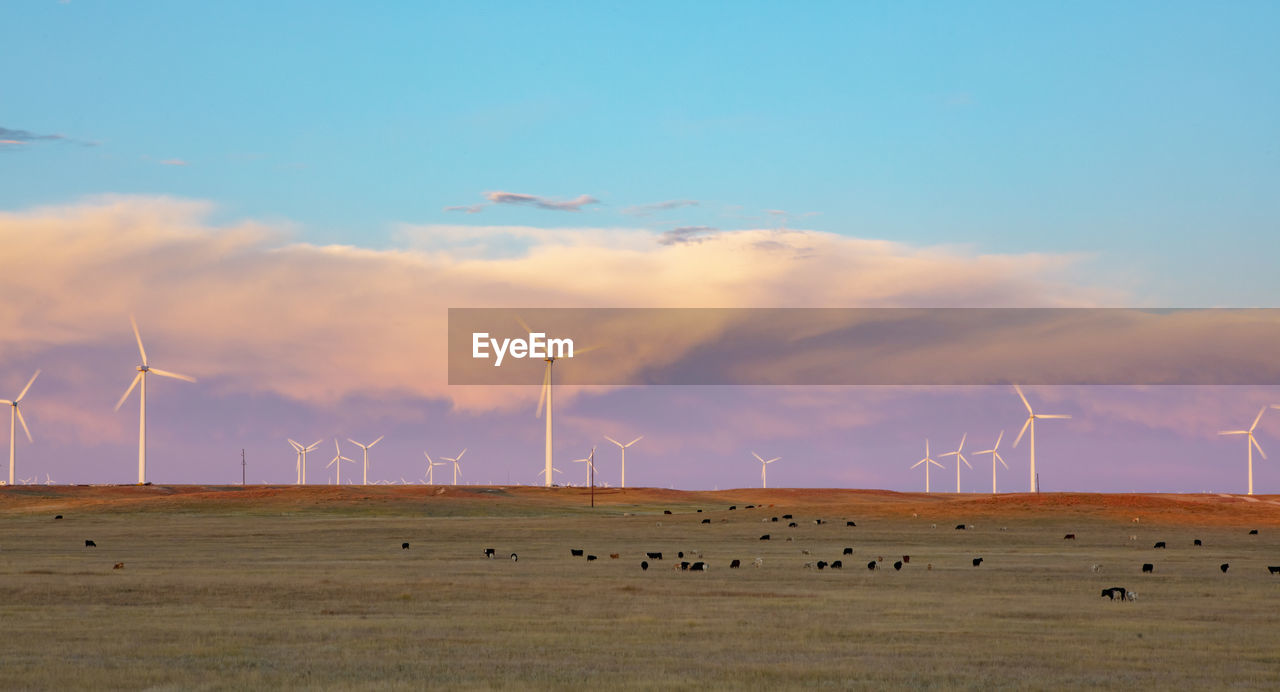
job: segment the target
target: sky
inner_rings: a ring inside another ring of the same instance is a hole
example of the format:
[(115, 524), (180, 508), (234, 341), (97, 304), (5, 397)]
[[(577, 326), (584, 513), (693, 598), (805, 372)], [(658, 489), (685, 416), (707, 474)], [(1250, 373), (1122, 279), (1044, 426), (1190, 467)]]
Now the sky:
[[(357, 3), (109, 3), (19, 2), (0, 25), (0, 291), (0, 397), (15, 396), (37, 368), (44, 370), (22, 405), (35, 442), (18, 433), (18, 478), (124, 483), (136, 479), (137, 400), (113, 412), (138, 363), (128, 316), (135, 314), (154, 365), (199, 379), (149, 381), (149, 478), (157, 482), (238, 482), (243, 448), (250, 482), (292, 482), (296, 458), (284, 439), (327, 440), (310, 458), (309, 479), (323, 478), (333, 439), (387, 437), (371, 452), (374, 479), (421, 479), (425, 460), (465, 449), (463, 481), (533, 483), (543, 463), (536, 387), (459, 387), (446, 382), (445, 324), (449, 307), (1277, 307), (1280, 198), (1279, 6), (1265, 2), (1000, 3), (433, 3), (371, 10)], [(784, 459), (769, 467), (769, 485), (922, 489), (912, 464), (931, 449), (987, 449), (1003, 429), (1001, 489), (1027, 489), (1026, 443), (1009, 450), (1026, 410), (1008, 387), (663, 387), (567, 388), (557, 395), (555, 456), (560, 482), (581, 482), (581, 457), (597, 444), (605, 480), (616, 483), (616, 451), (602, 436), (646, 438), (628, 451), (628, 484), (704, 489), (758, 485), (754, 452)], [(1028, 397), (1073, 419), (1043, 423), (1036, 441), (1043, 490), (1244, 491), (1245, 445), (1216, 432), (1248, 426), (1261, 407), (1280, 402), (1277, 387), (1044, 387), (1028, 388)], [(1256, 491), (1280, 491), (1280, 470), (1255, 457)], [(1280, 449), (1280, 410), (1258, 424), (1263, 449)], [(961, 489), (990, 488), (984, 464), (972, 458)]]

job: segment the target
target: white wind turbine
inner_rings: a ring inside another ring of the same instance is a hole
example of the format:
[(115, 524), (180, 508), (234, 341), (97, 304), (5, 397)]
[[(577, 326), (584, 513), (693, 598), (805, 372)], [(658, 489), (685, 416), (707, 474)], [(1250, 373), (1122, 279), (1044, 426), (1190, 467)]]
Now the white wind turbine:
[(160, 376), (183, 380), (194, 383), (195, 379), (191, 377), (150, 367), (147, 361), (147, 357), (135, 319), (131, 316), (130, 320), (140, 352), (142, 363), (137, 368), (138, 373), (129, 387), (117, 403), (114, 410), (118, 411), (135, 387), (141, 384), (140, 391), (139, 460), (139, 485), (146, 483), (146, 377), (149, 372)]
[(288, 439), (289, 444), (294, 447), (298, 454), (297, 458), (296, 479), (295, 484), (306, 484), (306, 454), (316, 448), (322, 440), (318, 440), (314, 443), (305, 447), (292, 439)]
[(1218, 434), (1223, 435), (1246, 435), (1248, 442), (1247, 446), (1248, 454), (1248, 495), (1253, 495), (1253, 448), (1257, 447), (1258, 452), (1264, 459), (1268, 458), (1253, 434), (1261, 418), (1267, 407), (1264, 406), (1259, 412), (1249, 430), (1223, 431)]
[(1035, 421), (1039, 419), (1070, 419), (1071, 415), (1059, 414), (1036, 414), (1030, 405), (1019, 386), (1015, 383), (1014, 388), (1027, 409), (1029, 415), (1014, 443), (1014, 447), (1017, 447), (1024, 434), (1030, 427), (1030, 492), (1038, 492), (1036, 477), (1035, 434)]
[(360, 443), (350, 438), (348, 440), (363, 450), (363, 484), (368, 485), (368, 450), (382, 440), (386, 436), (380, 436), (372, 442), (366, 445)]
[(996, 469), (996, 462), (998, 462), (1007, 469), (1009, 468), (997, 451), (1003, 436), (1003, 429), (999, 434), (995, 444), (992, 449), (980, 451), (975, 453), (977, 455), (988, 454), (992, 454), (992, 494), (997, 494)]
[(354, 463), (353, 460), (341, 455), (339, 444), (336, 438), (334, 438), (336, 455), (326, 467), (327, 468), (331, 466), (335, 467), (335, 474), (336, 480), (335, 485), (341, 485), (340, 472), (340, 464), (344, 461)]
[(766, 473), (767, 465), (779, 461), (781, 457), (776, 457), (766, 460), (756, 453), (752, 451), (752, 455), (762, 464), (761, 474), (762, 482), (762, 488), (767, 488), (767, 482)]
[(0, 403), (11, 405), (11, 417), (9, 451), (9, 462), (8, 485), (15, 485), (15, 443), (16, 433), (15, 420), (20, 422), (28, 439), (29, 443), (34, 442), (19, 407), (20, 403), (42, 370), (38, 369), (32, 377), (14, 400), (0, 400)]
[(468, 449), (464, 448), (455, 458), (442, 457), (442, 461), (451, 462), (453, 466), (453, 485), (458, 485), (458, 476), (460, 472), (460, 468), (459, 461)]
[(584, 488), (593, 484), (594, 462), (594, 455), (595, 447), (593, 446), (589, 455), (587, 458), (573, 460), (573, 463), (584, 463), (586, 471), (586, 480)]
[(941, 469), (946, 468), (931, 458), (930, 453), (929, 441), (926, 438), (926, 454), (924, 458), (909, 468), (913, 469), (923, 464), (925, 465), (926, 494), (930, 492), (930, 482), (929, 477), (930, 465), (936, 466)]
[(434, 468), (438, 466), (444, 466), (448, 465), (444, 461), (438, 462), (434, 462), (431, 458), (428, 453), (424, 451), (424, 455), (428, 462), (428, 470), (426, 476), (427, 483), (434, 485)]
[(620, 448), (621, 456), (621, 487), (625, 488), (625, 449), (633, 445), (639, 441), (644, 437), (643, 435), (639, 436), (630, 442), (624, 445), (611, 437), (605, 434), (604, 438), (616, 445)]
[(957, 473), (956, 482), (956, 492), (960, 494), (960, 482), (961, 462), (972, 470), (972, 467), (962, 454), (963, 446), (967, 437), (967, 433), (962, 435), (962, 439), (956, 451), (941, 455), (942, 457), (957, 456), (956, 469)]

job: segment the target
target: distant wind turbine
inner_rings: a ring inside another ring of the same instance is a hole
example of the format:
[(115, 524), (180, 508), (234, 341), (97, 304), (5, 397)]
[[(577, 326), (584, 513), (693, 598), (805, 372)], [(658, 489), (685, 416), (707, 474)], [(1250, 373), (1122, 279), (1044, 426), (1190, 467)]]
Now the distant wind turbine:
[(150, 367), (135, 319), (131, 315), (130, 319), (140, 352), (142, 363), (137, 368), (138, 373), (129, 387), (117, 403), (114, 410), (118, 411), (135, 387), (140, 384), (139, 466), (139, 484), (146, 484), (146, 377), (149, 372), (160, 376), (183, 380), (194, 383), (195, 379), (191, 377)]
[(956, 492), (961, 493), (960, 483), (961, 463), (972, 470), (972, 467), (962, 454), (963, 446), (967, 437), (967, 433), (962, 435), (962, 439), (956, 451), (943, 454), (942, 457), (957, 456), (956, 469), (957, 473), (956, 480)]
[(988, 454), (992, 454), (992, 494), (997, 494), (996, 469), (996, 465), (997, 461), (1007, 469), (1009, 468), (997, 451), (1002, 440), (1003, 434), (1003, 429), (999, 434), (995, 444), (992, 449), (980, 451), (975, 453), (977, 455)]
[(0, 400), (0, 403), (11, 405), (11, 417), (9, 451), (9, 462), (8, 485), (15, 485), (15, 445), (16, 433), (15, 420), (20, 422), (30, 443), (34, 442), (29, 430), (20, 410), (20, 403), (29, 390), (41, 371), (39, 368), (14, 400)]
[(776, 457), (766, 460), (756, 453), (752, 451), (752, 455), (762, 464), (761, 474), (762, 482), (762, 488), (767, 488), (767, 482), (766, 473), (767, 465), (779, 461), (781, 457)]
[(594, 455), (595, 447), (593, 446), (589, 455), (587, 458), (573, 460), (573, 463), (584, 463), (586, 471), (586, 482), (584, 483), (584, 487), (592, 485), (594, 469)]
[(368, 459), (369, 449), (382, 440), (386, 436), (380, 436), (372, 442), (365, 445), (348, 438), (351, 443), (359, 447), (363, 450), (363, 484), (368, 485)]
[(434, 468), (438, 466), (446, 466), (447, 464), (443, 462), (434, 462), (431, 458), (428, 453), (424, 451), (424, 455), (428, 462), (428, 468), (426, 478), (427, 483), (434, 485)]
[(930, 493), (930, 482), (929, 478), (930, 464), (944, 470), (945, 467), (931, 458), (930, 453), (929, 442), (926, 438), (926, 452), (925, 457), (909, 468), (913, 469), (923, 464), (926, 470), (925, 474), (926, 486), (925, 492)]
[(1223, 431), (1218, 434), (1223, 435), (1247, 435), (1248, 477), (1248, 495), (1253, 495), (1253, 448), (1257, 447), (1258, 452), (1264, 460), (1267, 458), (1263, 450), (1253, 434), (1260, 421), (1261, 418), (1267, 407), (1264, 406), (1259, 412), (1249, 430)]
[(1027, 400), (1019, 386), (1015, 383), (1014, 388), (1027, 409), (1029, 415), (1013, 445), (1016, 449), (1025, 432), (1030, 428), (1030, 492), (1038, 492), (1036, 481), (1035, 429), (1035, 421), (1039, 419), (1070, 419), (1071, 415), (1059, 414), (1036, 414)]
[(639, 436), (630, 442), (624, 445), (606, 434), (604, 438), (616, 445), (620, 448), (621, 456), (621, 483), (620, 487), (625, 488), (625, 449), (633, 445), (645, 437), (643, 435)]
[(354, 463), (353, 460), (341, 455), (339, 444), (337, 438), (334, 438), (336, 455), (326, 467), (335, 467), (335, 474), (336, 480), (335, 485), (341, 485), (340, 472), (340, 464), (344, 461)]
[(467, 450), (465, 447), (455, 458), (442, 457), (443, 461), (451, 462), (453, 466), (453, 485), (458, 485), (458, 478), (460, 470), (460, 460)]
[(295, 484), (306, 484), (306, 454), (316, 448), (322, 440), (318, 440), (314, 443), (306, 447), (291, 439), (287, 441), (294, 447), (298, 454), (297, 461), (297, 474)]

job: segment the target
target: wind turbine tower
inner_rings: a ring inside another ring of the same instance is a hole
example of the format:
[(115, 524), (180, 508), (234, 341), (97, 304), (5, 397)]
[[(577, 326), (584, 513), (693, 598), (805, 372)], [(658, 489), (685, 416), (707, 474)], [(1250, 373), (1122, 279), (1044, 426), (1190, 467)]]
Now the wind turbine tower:
[(909, 468), (913, 469), (923, 464), (926, 470), (925, 474), (926, 478), (926, 493), (930, 493), (930, 465), (936, 466), (941, 469), (945, 468), (939, 463), (931, 458), (930, 453), (929, 441), (926, 438), (926, 453), (925, 457)]
[(621, 443), (609, 436), (605, 435), (605, 439), (616, 445), (620, 448), (621, 458), (621, 487), (626, 488), (625, 479), (625, 449), (633, 445), (645, 437), (643, 435), (639, 436), (628, 443), (624, 444)]
[(941, 455), (942, 457), (957, 456), (956, 469), (957, 474), (956, 481), (956, 492), (960, 494), (961, 490), (960, 483), (961, 463), (972, 470), (972, 467), (962, 453), (963, 446), (967, 437), (967, 433), (962, 435), (962, 439), (956, 451)]
[(149, 373), (194, 383), (195, 379), (191, 377), (150, 367), (135, 319), (131, 316), (130, 320), (140, 352), (142, 362), (137, 368), (138, 373), (129, 387), (117, 403), (114, 410), (118, 411), (135, 387), (140, 385), (139, 451), (139, 472), (138, 485), (146, 484), (146, 396), (147, 384), (146, 377)]
[(1039, 493), (1037, 479), (1035, 445), (1035, 421), (1039, 419), (1070, 419), (1071, 415), (1059, 414), (1036, 414), (1030, 405), (1019, 386), (1015, 383), (1014, 388), (1028, 412), (1028, 417), (1014, 443), (1014, 447), (1017, 447), (1024, 434), (1030, 427), (1030, 492)]
[(767, 488), (767, 480), (766, 475), (767, 465), (780, 460), (780, 457), (776, 457), (766, 460), (756, 453), (752, 451), (752, 455), (762, 464), (761, 472), (762, 488)]
[(1250, 428), (1247, 430), (1223, 431), (1218, 434), (1223, 435), (1243, 435), (1247, 436), (1248, 475), (1248, 495), (1253, 495), (1253, 450), (1255, 446), (1263, 459), (1267, 458), (1263, 450), (1253, 434), (1260, 421), (1261, 418), (1267, 407), (1264, 406), (1259, 412)]
[(359, 447), (363, 450), (363, 480), (362, 484), (367, 485), (368, 483), (368, 457), (369, 449), (382, 440), (386, 436), (380, 436), (372, 442), (366, 445), (360, 443), (350, 438), (348, 438), (351, 443)]
[(997, 451), (1002, 440), (1003, 434), (1003, 429), (999, 434), (995, 444), (992, 449), (976, 452), (977, 455), (988, 454), (992, 454), (992, 495), (997, 494), (996, 467), (997, 461), (1007, 469), (1009, 468)]

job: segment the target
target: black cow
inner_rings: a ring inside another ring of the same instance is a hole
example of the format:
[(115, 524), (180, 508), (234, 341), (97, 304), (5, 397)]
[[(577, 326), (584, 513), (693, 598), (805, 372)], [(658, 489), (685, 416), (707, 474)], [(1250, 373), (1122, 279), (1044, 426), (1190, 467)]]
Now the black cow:
[(410, 544), (407, 542), (403, 542), (401, 548), (402, 546), (402, 550), (407, 550), (410, 548)]
[(1077, 536), (1073, 533), (1069, 533), (1064, 536), (1064, 540), (1075, 540)]
[(492, 548), (485, 548), (484, 553), (485, 557), (492, 559), (496, 555), (496, 550)]
[(681, 571), (686, 571), (688, 570), (690, 566), (690, 562), (686, 561), (682, 561), (679, 566)]
[(712, 520), (708, 519), (703, 519), (701, 522), (701, 524), (710, 524)]
[(1258, 533), (1259, 533), (1257, 529), (1252, 529), (1254, 530), (1250, 530), (1249, 535), (1258, 535)]
[(673, 513), (669, 510), (664, 510), (663, 513), (665, 515), (670, 515)]
[(649, 559), (658, 559), (658, 560), (662, 559), (662, 552), (647, 552), (646, 555)]
[(843, 549), (842, 555), (851, 555), (853, 554), (853, 550), (851, 547), (847, 547)]
[(833, 569), (842, 569), (842, 560), (835, 560), (829, 565)]
[(1280, 574), (1280, 566), (1268, 566), (1269, 574)]
[(760, 536), (759, 540), (765, 541), (766, 540), (770, 540), (770, 534), (763, 534), (765, 535)]
[(1202, 546), (1202, 542), (1201, 539), (1194, 539), (1193, 545), (1196, 546)]
[(1226, 573), (1228, 571), (1229, 567), (1229, 563), (1223, 563), (1220, 565), (1220, 569), (1222, 573)]
[(1153, 573), (1154, 568), (1152, 563), (1144, 563), (1142, 566), (1142, 573)]
[(902, 561), (896, 561), (893, 565), (895, 571), (899, 571), (902, 569), (903, 563)]
[(789, 514), (784, 514), (783, 517), (784, 519), (788, 519), (789, 520), (793, 518), (793, 515)]
[(584, 555), (584, 549), (571, 549), (571, 557), (580, 557)]
[(818, 570), (821, 570), (826, 568), (828, 563), (820, 560), (821, 561), (817, 561), (816, 566)]
[(690, 567), (690, 571), (706, 571), (706, 562), (698, 561), (693, 563)]
[(594, 561), (598, 559), (598, 557), (597, 556), (588, 554), (586, 557), (587, 561)]
[(1157, 549), (1165, 549), (1166, 547), (1166, 542), (1164, 541), (1159, 541), (1154, 544), (1154, 548)]
[(955, 530), (966, 530), (966, 525), (964, 524), (958, 524), (960, 525), (956, 525)]
[(868, 570), (873, 571), (876, 569), (877, 565), (876, 561), (872, 560), (867, 563), (867, 566)]
[(977, 567), (981, 565), (983, 561), (983, 557), (979, 557), (977, 558), (973, 558), (972, 562), (972, 566)]
[(820, 525), (824, 523), (825, 522), (821, 519), (815, 519), (814, 521), (815, 525)]
[(736, 505), (729, 507), (729, 510), (736, 510)]
[(515, 553), (511, 553), (510, 555), (510, 559), (513, 563), (514, 562), (518, 561), (518, 555)]
[(85, 540), (85, 547), (97, 547), (95, 541), (91, 540)]
[(793, 521), (794, 522), (790, 522), (788, 525), (789, 528), (795, 528), (797, 527), (797, 523)]
[(703, 509), (697, 509), (696, 512), (698, 513), (702, 513), (703, 511)]
[(775, 516), (770, 519), (770, 521), (775, 523), (779, 521), (779, 518)]
[(1122, 601), (1127, 600), (1127, 590), (1123, 587), (1111, 587), (1101, 591), (1101, 597), (1107, 597), (1112, 600), (1114, 600), (1118, 597)]
[(641, 563), (641, 567), (642, 571), (647, 571), (649, 567), (649, 563), (646, 561), (642, 561)]
[(679, 551), (677, 557), (682, 559), (683, 557), (684, 559), (684, 553), (683, 551)]
[(856, 527), (856, 523), (853, 521), (846, 521), (846, 527)]
[(59, 514), (54, 517), (55, 520), (59, 520), (63, 519), (63, 515), (61, 515)]
[(746, 505), (745, 509), (751, 509), (755, 508), (755, 505)]
[(741, 564), (739, 559), (733, 559), (729, 566), (732, 569), (736, 569), (740, 568)]

